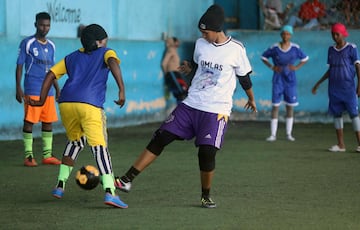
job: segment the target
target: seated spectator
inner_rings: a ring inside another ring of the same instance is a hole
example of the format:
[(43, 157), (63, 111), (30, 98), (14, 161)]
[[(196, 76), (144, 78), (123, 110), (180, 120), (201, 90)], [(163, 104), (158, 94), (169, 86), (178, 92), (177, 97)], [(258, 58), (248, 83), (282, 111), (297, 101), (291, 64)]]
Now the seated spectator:
[(288, 24), (294, 27), (301, 27), (304, 29), (310, 30), (312, 29), (319, 28), (320, 26), (319, 20), (320, 20), (326, 16), (326, 11), (325, 4), (322, 3), (318, 0), (306, 0), (305, 2), (301, 4), (300, 9), (298, 13), (298, 15), (294, 15), (289, 18)]
[[(327, 5), (325, 15), (326, 16), (319, 18), (319, 22), (321, 25), (321, 27), (324, 27), (329, 28), (334, 24), (338, 22), (343, 21), (344, 18), (342, 13), (339, 7), (339, 3), (334, 2), (333, 4), (328, 7)], [(342, 0), (339, 1), (342, 2)]]
[(281, 0), (266, 0), (264, 3), (264, 0), (259, 0), (259, 4), (261, 9), (263, 12), (265, 19), (264, 25), (264, 29), (279, 29), (283, 26), (284, 22), (286, 19), (287, 15), (292, 7), (293, 7), (293, 3), (288, 3), (284, 11), (283, 9)]
[[(360, 0), (344, 0), (340, 1), (340, 6), (339, 6), (343, 13), (345, 18), (345, 23), (349, 26), (357, 26), (359, 21), (359, 16)], [(354, 20), (351, 20), (352, 19)]]

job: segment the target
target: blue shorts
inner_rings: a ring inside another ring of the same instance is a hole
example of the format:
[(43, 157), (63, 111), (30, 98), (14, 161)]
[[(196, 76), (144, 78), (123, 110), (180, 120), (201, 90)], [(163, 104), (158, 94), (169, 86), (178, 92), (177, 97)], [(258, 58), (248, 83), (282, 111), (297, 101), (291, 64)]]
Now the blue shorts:
[(346, 95), (334, 94), (330, 94), (329, 97), (329, 114), (333, 115), (334, 117), (338, 117), (342, 116), (343, 112), (347, 111), (348, 112), (350, 117), (352, 118), (356, 116), (358, 116), (358, 99), (356, 94), (354, 93), (350, 94), (350, 93)]
[(297, 94), (296, 85), (292, 86), (288, 86), (280, 85), (281, 84), (275, 85), (274, 83), (272, 90), (272, 102), (273, 106), (278, 106), (280, 105), (282, 100), (288, 105), (291, 106), (296, 106), (298, 105), (298, 101)]
[(166, 130), (176, 135), (185, 140), (189, 140), (196, 137), (195, 142), (195, 146), (204, 145), (210, 145), (220, 149), (222, 145), (223, 141), (224, 135), (227, 129), (228, 116), (224, 115), (206, 112), (198, 110), (188, 106), (181, 102), (175, 109), (161, 125), (160, 129)]

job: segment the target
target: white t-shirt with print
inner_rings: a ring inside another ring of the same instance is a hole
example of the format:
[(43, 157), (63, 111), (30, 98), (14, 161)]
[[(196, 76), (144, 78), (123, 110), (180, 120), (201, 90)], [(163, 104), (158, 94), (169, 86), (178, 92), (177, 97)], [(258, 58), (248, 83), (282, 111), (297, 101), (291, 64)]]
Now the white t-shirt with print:
[(244, 76), (252, 71), (250, 63), (246, 54), (246, 50), (242, 43), (230, 37), (229, 37), (227, 41), (221, 44), (211, 43), (200, 37), (196, 42), (193, 59), (199, 65), (190, 86), (187, 98), (182, 102), (191, 107), (202, 111), (226, 115), (230, 115), (233, 103), (233, 96), (237, 80), (236, 75), (240, 76)]

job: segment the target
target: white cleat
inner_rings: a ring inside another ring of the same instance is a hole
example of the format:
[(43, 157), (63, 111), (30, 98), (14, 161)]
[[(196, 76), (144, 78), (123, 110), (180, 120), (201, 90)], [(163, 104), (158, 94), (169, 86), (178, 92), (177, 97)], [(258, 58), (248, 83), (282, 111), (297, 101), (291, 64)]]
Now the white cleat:
[(295, 141), (295, 138), (293, 136), (289, 135), (287, 135), (287, 140), (291, 141)]

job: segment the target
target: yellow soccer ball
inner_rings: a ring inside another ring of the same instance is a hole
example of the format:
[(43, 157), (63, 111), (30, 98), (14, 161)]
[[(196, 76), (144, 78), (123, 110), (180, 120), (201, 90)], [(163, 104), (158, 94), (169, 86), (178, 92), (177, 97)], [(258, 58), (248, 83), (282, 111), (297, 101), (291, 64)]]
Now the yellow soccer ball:
[(76, 174), (76, 182), (82, 189), (89, 190), (94, 189), (99, 184), (100, 180), (100, 175), (99, 170), (95, 167), (91, 165), (86, 165), (88, 166), (84, 166), (79, 169)]

